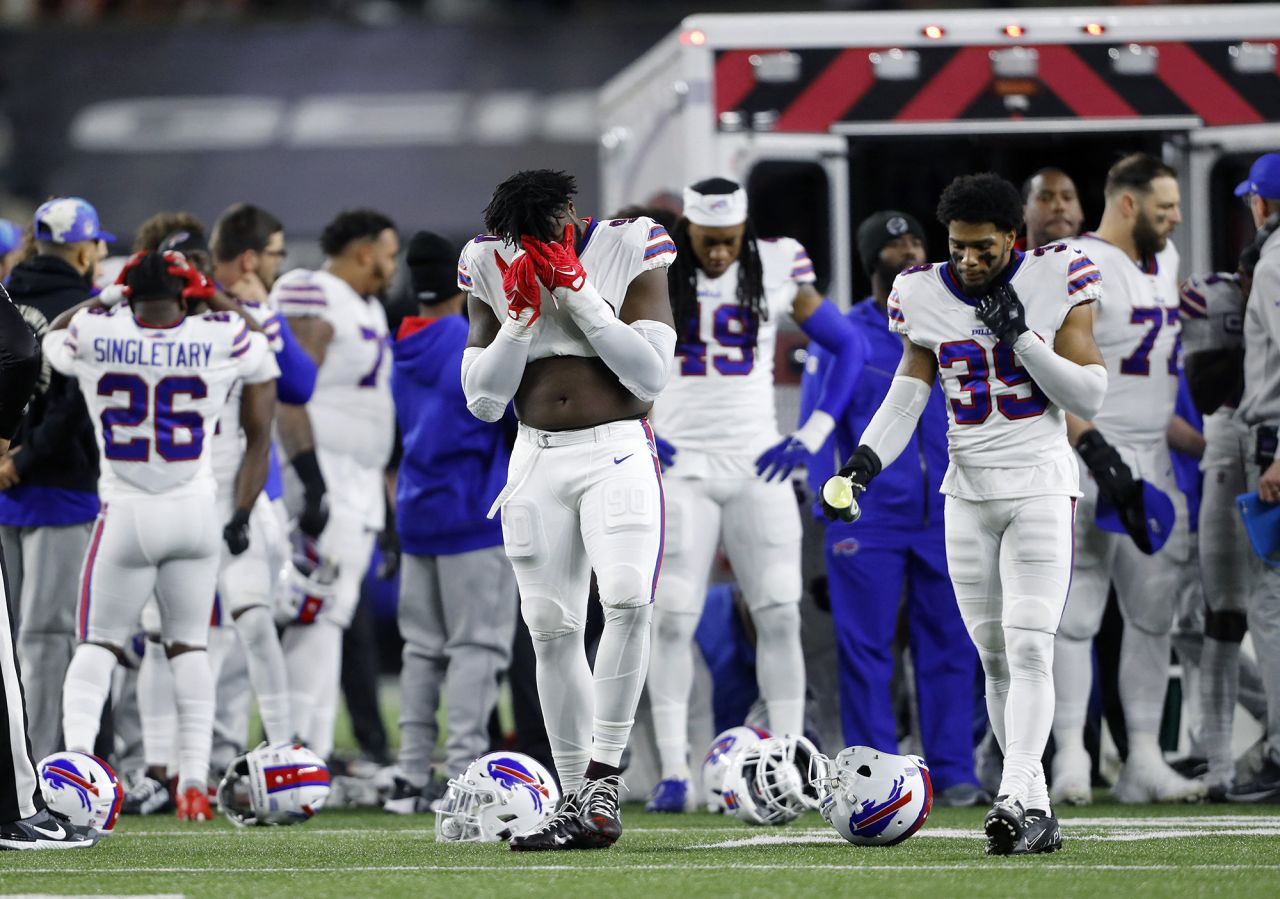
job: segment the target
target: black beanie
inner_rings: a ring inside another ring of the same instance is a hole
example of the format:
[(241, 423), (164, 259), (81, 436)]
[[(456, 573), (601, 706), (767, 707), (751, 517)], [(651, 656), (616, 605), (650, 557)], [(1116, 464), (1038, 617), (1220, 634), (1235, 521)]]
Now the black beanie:
[(440, 235), (426, 231), (418, 231), (411, 239), (408, 246), (406, 257), (413, 294), (419, 303), (432, 304), (447, 300), (460, 292), (457, 283), (457, 267), (459, 252), (454, 244)]
[(880, 251), (887, 244), (905, 234), (912, 234), (918, 237), (923, 243), (926, 239), (924, 231), (918, 221), (909, 214), (891, 210), (874, 213), (859, 225), (856, 234), (857, 249), (866, 273), (871, 276)]

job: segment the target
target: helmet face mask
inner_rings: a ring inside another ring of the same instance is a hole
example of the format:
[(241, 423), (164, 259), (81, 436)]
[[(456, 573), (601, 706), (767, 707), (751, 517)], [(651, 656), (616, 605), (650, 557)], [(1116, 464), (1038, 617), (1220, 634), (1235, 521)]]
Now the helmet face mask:
[(745, 748), (737, 754), (726, 778), (724, 788), (725, 805), (738, 817), (750, 824), (778, 825), (790, 822), (806, 811), (818, 808), (818, 793), (809, 780), (811, 761), (819, 752), (806, 737), (769, 737)]
[(559, 789), (547, 769), (531, 757), (515, 752), (495, 752), (483, 756), (471, 763), (463, 774), (449, 781), (447, 791), (436, 813), (436, 841), (441, 842), (490, 842), (503, 841), (535, 829), (553, 814), (560, 797)]
[(257, 748), (233, 761), (218, 788), (218, 805), (226, 817), (241, 826), (289, 825), (306, 821), (322, 808), (331, 790), (328, 769), (324, 762), (306, 747), (287, 743), (271, 745), (264, 743)]
[(920, 757), (881, 753), (869, 747), (860, 746), (843, 749), (834, 760), (824, 758), (816, 759), (811, 768), (812, 781), (820, 796), (819, 812), (847, 841), (856, 845), (892, 846), (906, 840), (924, 824), (932, 805), (932, 787), (927, 765)]
[(757, 727), (739, 726), (725, 730), (714, 738), (704, 759), (702, 770), (702, 786), (706, 811), (721, 813), (729, 811), (723, 796), (724, 784), (729, 771), (733, 766), (738, 752), (771, 736), (768, 731)]

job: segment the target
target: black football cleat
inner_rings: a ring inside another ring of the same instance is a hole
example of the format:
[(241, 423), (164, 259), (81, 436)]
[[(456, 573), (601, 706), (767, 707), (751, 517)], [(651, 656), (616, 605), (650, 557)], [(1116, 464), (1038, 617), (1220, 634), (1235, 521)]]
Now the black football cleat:
[(563, 798), (559, 808), (544, 824), (535, 830), (512, 838), (509, 842), (511, 851), (553, 851), (600, 848), (592, 836), (587, 833), (580, 815), (579, 794), (569, 794)]
[(1002, 795), (997, 797), (993, 806), (985, 818), (984, 828), (987, 838), (986, 855), (1010, 855), (1023, 835), (1025, 828), (1025, 815), (1021, 802)]
[(74, 824), (64, 817), (49, 810), (42, 810), (30, 817), (0, 825), (0, 850), (52, 850), (90, 848), (99, 841), (101, 834), (95, 829)]
[(615, 843), (622, 834), (622, 827), (619, 803), (619, 793), (622, 783), (620, 775), (612, 775), (601, 778), (585, 780), (577, 798), (581, 806), (581, 820), (583, 828), (595, 843), (595, 848), (607, 848)]
[(1010, 854), (1014, 855), (1044, 853), (1051, 853), (1061, 849), (1063, 844), (1061, 830), (1057, 819), (1044, 810), (1038, 809), (1027, 809), (1025, 813), (1023, 834), (1015, 845)]

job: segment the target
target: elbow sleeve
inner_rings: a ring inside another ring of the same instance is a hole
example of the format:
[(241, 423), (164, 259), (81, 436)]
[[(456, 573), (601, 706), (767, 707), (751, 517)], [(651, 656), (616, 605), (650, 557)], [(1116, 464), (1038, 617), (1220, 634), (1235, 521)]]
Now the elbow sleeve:
[(1099, 412), (1105, 399), (1108, 377), (1105, 367), (1097, 364), (1080, 365), (1057, 354), (1033, 332), (1027, 331), (1015, 342), (1014, 349), (1018, 359), (1038, 386), (1050, 400), (1064, 410), (1088, 421), (1093, 419)]
[(870, 448), (880, 459), (884, 467), (888, 467), (907, 446), (929, 398), (931, 387), (919, 379), (899, 374), (893, 380), (884, 400), (868, 425), (860, 442)]
[[(610, 359), (601, 351), (602, 357), (619, 378), (620, 383), (630, 392), (643, 401), (652, 402), (659, 396), (669, 381), (674, 357), (676, 334), (672, 328), (662, 323), (649, 320), (640, 320), (627, 327), (618, 322), (617, 326), (630, 334), (620, 332), (616, 347), (610, 348)], [(639, 336), (642, 340), (636, 341), (633, 336)]]
[(468, 410), (478, 419), (489, 422), (496, 422), (502, 418), (522, 379), (530, 342), (515, 340), (501, 330), (491, 345), (485, 348), (470, 347), (464, 350), (461, 367), (461, 379)]

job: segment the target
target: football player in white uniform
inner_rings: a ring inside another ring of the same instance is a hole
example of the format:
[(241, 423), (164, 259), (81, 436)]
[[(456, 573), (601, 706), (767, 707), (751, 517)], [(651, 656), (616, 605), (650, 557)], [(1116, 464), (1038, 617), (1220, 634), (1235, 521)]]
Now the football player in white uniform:
[[(1177, 395), (1178, 255), (1168, 238), (1180, 220), (1178, 185), (1174, 171), (1147, 154), (1133, 154), (1116, 163), (1107, 174), (1105, 209), (1097, 231), (1072, 241), (1098, 265), (1108, 287), (1098, 305), (1094, 334), (1109, 373), (1107, 397), (1099, 414), (1070, 420), (1070, 433), (1081, 457), (1084, 491), (1076, 524), (1076, 556), (1070, 594), (1056, 639), (1053, 787), (1055, 800), (1081, 803), (1090, 801), (1090, 767), (1082, 736), (1092, 682), (1091, 643), (1100, 626), (1110, 587), (1114, 584), (1125, 623), (1118, 685), (1130, 743), (1129, 754), (1113, 792), (1122, 803), (1192, 799), (1203, 795), (1204, 785), (1182, 778), (1165, 763), (1157, 741), (1165, 697), (1179, 570), (1190, 548), (1184, 500), (1175, 483), (1167, 439)], [(1144, 482), (1167, 496), (1176, 511), (1176, 519), (1159, 526), (1165, 533), (1149, 534)], [(1103, 504), (1115, 509), (1130, 536), (1099, 527)]]
[(320, 244), (327, 258), (321, 270), (296, 269), (283, 275), (272, 288), (271, 303), (284, 315), (295, 336), (320, 367), (313, 394), (306, 406), (281, 403), (277, 431), (305, 493), (298, 529), (317, 539), (319, 554), (338, 563), (333, 599), (314, 616), (289, 626), (283, 640), (289, 672), (291, 712), (298, 735), (323, 759), (331, 754), (341, 665), (342, 634), (355, 612), (361, 582), (371, 558), (374, 541), (387, 522), (384, 472), (394, 442), (394, 416), (389, 377), (389, 336), (385, 310), (378, 297), (391, 285), (399, 243), (393, 221), (371, 209), (341, 212), (323, 231)]
[(1014, 248), (1023, 208), (1016, 188), (995, 174), (958, 177), (943, 193), (936, 214), (949, 233), (950, 261), (916, 267), (898, 276), (888, 302), (890, 329), (904, 335), (904, 353), (892, 386), (846, 467), (823, 486), (823, 507), (830, 517), (856, 518), (856, 494), (904, 449), (939, 375), (948, 401), (950, 465), (943, 481), (948, 566), (960, 611), (985, 669), (987, 711), (1006, 760), (996, 802), (985, 821), (989, 854), (1049, 852), (1061, 846), (1061, 834), (1049, 803), (1041, 761), (1052, 720), (1054, 634), (1065, 603), (1071, 571), (1073, 517), (1080, 477), (1066, 434), (1066, 411), (1090, 418), (1102, 404), (1108, 378), (1093, 338), (1092, 304), (1101, 296), (1101, 278), (1089, 257), (1065, 244), (1052, 244), (1023, 254)]
[[(78, 379), (95, 424), (102, 461), (99, 489), (103, 504), (85, 560), (78, 616), (81, 640), (67, 673), (64, 690), (64, 730), (69, 750), (91, 752), (114, 668), (136, 628), (142, 607), (154, 590), (159, 605), (165, 649), (173, 672), (178, 713), (178, 818), (186, 820), (211, 820), (206, 790), (213, 709), (213, 684), (205, 651), (219, 559), (217, 491), (211, 468), (211, 440), (232, 385), (242, 379), (246, 398), (240, 416), (248, 441), (236, 481), (234, 517), (252, 508), (265, 480), (277, 366), (264, 338), (243, 316), (226, 310), (186, 316), (186, 298), (211, 294), (210, 284), (178, 253), (144, 253), (130, 259), (120, 280), (130, 302), (107, 308), (95, 299), (59, 317), (44, 340), (45, 352), (54, 368)], [(229, 545), (237, 538), (234, 521), (222, 530)]]
[[(823, 331), (853, 337), (848, 323), (814, 287), (814, 267), (804, 247), (794, 239), (759, 240), (748, 216), (746, 191), (733, 180), (711, 177), (684, 190), (684, 215), (673, 234), (678, 256), (668, 275), (680, 340), (672, 380), (652, 411), (655, 430), (672, 455), (665, 469), (670, 537), (655, 612), (653, 664), (647, 681), (662, 774), (648, 805), (650, 811), (681, 812), (688, 794), (688, 699), (693, 677), (693, 636), (701, 616), (714, 555), (721, 540), (750, 611), (757, 639), (758, 679), (772, 734), (803, 735), (805, 672), (800, 636), (800, 517), (794, 491), (785, 477), (770, 481), (771, 469), (793, 451), (806, 455), (820, 448), (835, 426), (827, 412), (814, 413), (803, 428), (780, 442), (774, 399), (774, 356), (779, 319), (788, 314), (820, 340)], [(834, 355), (852, 341), (829, 341)]]
[[(459, 263), (459, 285), (470, 294), (470, 334), (461, 369), (468, 407), (478, 418), (496, 422), (513, 399), (520, 426), (507, 485), (493, 507), (502, 509), (504, 546), (516, 572), (523, 616), (534, 642), (540, 702), (564, 798), (558, 813), (534, 831), (511, 840), (515, 851), (608, 847), (622, 834), (619, 810), (620, 766), (648, 665), (651, 612), (664, 546), (664, 502), (657, 452), (645, 415), (668, 382), (676, 342), (665, 270), (676, 254), (666, 230), (648, 218), (597, 221), (580, 217), (572, 201), (576, 180), (561, 171), (537, 170), (517, 173), (498, 186), (484, 215), (489, 232), (466, 245)], [(582, 643), (590, 573), (594, 570), (605, 621), (592, 674)]]

